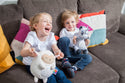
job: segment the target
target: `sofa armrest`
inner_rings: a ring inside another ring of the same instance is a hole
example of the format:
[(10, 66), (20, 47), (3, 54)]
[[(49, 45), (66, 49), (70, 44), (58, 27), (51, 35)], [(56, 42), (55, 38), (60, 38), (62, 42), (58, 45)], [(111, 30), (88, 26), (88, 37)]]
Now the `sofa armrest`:
[(120, 21), (120, 25), (119, 30), (118, 32), (124, 34), (125, 36), (125, 15), (121, 15)]

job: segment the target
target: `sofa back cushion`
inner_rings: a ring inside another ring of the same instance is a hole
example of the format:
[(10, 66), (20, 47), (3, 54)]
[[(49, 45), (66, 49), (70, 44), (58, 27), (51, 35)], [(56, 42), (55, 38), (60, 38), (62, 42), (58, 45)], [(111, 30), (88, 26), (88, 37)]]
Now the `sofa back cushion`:
[(120, 25), (119, 32), (125, 35), (125, 14), (123, 14), (122, 16), (121, 14)]
[(9, 22), (13, 20), (20, 20), (18, 19), (22, 18), (23, 14), (22, 9), (21, 7), (16, 5), (17, 4), (12, 4), (8, 5), (0, 5), (0, 24), (4, 24)]
[(117, 31), (119, 27), (120, 18), (121, 12), (121, 10), (123, 3), (124, 0), (78, 0), (78, 12), (79, 14), (88, 13), (95, 12), (105, 9), (106, 17), (107, 33), (109, 34)]
[(19, 28), (20, 23), (20, 19), (21, 20), (23, 16), (23, 12), (21, 7), (15, 4), (12, 4), (8, 5), (0, 5), (0, 24), (2, 25), (3, 31), (7, 39), (9, 44), (11, 44), (11, 43), (17, 32)]
[(59, 31), (61, 28), (60, 19), (61, 21), (60, 16), (61, 12), (65, 10), (66, 9), (74, 10), (77, 11), (77, 0), (71, 0), (73, 1), (65, 0), (19, 0), (18, 3), (19, 5), (23, 7), (24, 13), (24, 18), (28, 19), (28, 21), (30, 17), (37, 13), (42, 12), (46, 12), (51, 14), (53, 18), (53, 27), (52, 31), (56, 33), (57, 35), (59, 32)]
[(3, 24), (2, 25), (3, 30), (9, 44), (10, 45), (18, 30), (19, 30), (20, 20), (16, 20)]

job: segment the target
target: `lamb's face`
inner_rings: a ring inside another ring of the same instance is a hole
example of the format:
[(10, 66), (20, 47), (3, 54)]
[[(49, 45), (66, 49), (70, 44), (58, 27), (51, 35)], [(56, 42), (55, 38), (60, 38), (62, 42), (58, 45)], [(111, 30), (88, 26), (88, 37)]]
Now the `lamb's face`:
[(42, 60), (43, 61), (48, 64), (50, 64), (54, 63), (55, 57), (52, 55), (43, 54), (41, 58)]
[(35, 56), (34, 58), (31, 64), (31, 65), (30, 69), (32, 74), (38, 78), (43, 79), (47, 78), (51, 76), (56, 66), (55, 56), (54, 55), (51, 51), (48, 50), (44, 51), (36, 52), (37, 54), (36, 58)]

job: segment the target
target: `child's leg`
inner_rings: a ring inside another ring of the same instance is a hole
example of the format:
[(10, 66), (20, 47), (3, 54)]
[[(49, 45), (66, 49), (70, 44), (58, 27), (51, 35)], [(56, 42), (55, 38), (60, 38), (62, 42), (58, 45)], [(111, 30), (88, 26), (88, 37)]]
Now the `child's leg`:
[(73, 83), (69, 80), (68, 80), (63, 71), (56, 67), (56, 68), (58, 71), (56, 75), (55, 75), (57, 82), (58, 83)]
[(53, 74), (48, 78), (47, 83), (57, 83), (56, 78)]
[(72, 67), (68, 59), (70, 57), (71, 57), (69, 45), (70, 43), (70, 39), (67, 37), (63, 37), (58, 40), (58, 44), (57, 44), (60, 50), (64, 53), (64, 57), (65, 57), (62, 61), (62, 66), (61, 64), (62, 68), (67, 75), (68, 77), (73, 78), (75, 75), (74, 70), (73, 72)]
[(62, 65), (61, 65), (63, 70), (65, 73), (69, 78), (73, 78), (75, 75), (75, 73), (72, 66), (69, 61), (68, 58), (64, 58), (62, 61)]
[[(73, 65), (76, 66), (78, 70), (79, 69), (79, 70), (83, 70), (85, 66), (87, 66), (92, 61), (92, 57), (89, 54), (79, 54), (79, 55), (77, 55), (78, 58), (76, 58), (76, 59), (80, 59)], [(72, 60), (72, 61), (74, 61)], [(79, 58), (80, 57), (80, 58)], [(74, 58), (75, 59), (75, 58)]]
[(70, 51), (69, 48), (70, 41), (68, 37), (63, 37), (59, 39), (57, 44), (60, 50), (63, 52), (65, 56), (63, 57), (71, 57)]

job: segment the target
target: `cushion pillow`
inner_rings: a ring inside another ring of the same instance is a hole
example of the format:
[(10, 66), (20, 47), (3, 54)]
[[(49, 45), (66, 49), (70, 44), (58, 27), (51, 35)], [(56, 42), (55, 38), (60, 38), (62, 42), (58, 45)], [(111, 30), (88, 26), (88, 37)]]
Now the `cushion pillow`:
[(4, 72), (5, 71), (10, 68), (10, 67), (14, 65), (14, 62), (10, 54), (10, 48), (5, 36), (2, 29), (1, 24), (0, 27), (0, 43), (1, 41), (0, 45), (0, 49), (1, 47), (0, 52), (0, 73)]
[(22, 18), (19, 31), (17, 33), (11, 44), (11, 47), (15, 54), (15, 59), (16, 63), (20, 64), (24, 64), (22, 62), (22, 56), (20, 56), (20, 52), (23, 46), (23, 43), (27, 35), (27, 34), (30, 30), (29, 26), (27, 25), (29, 25), (29, 21), (23, 18)]
[(104, 45), (108, 43), (108, 40), (106, 38), (106, 13), (105, 15), (104, 10), (101, 11), (92, 13), (83, 14), (79, 15), (80, 19), (80, 20), (77, 25), (78, 29), (80, 26), (86, 26), (87, 27), (88, 25), (89, 30), (90, 42), (88, 47), (93, 47), (99, 45)]
[(105, 10), (100, 10), (102, 11), (90, 13), (82, 14), (79, 16), (80, 18), (93, 16), (96, 15), (104, 14), (105, 12)]

